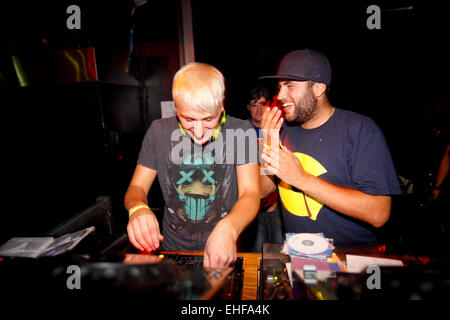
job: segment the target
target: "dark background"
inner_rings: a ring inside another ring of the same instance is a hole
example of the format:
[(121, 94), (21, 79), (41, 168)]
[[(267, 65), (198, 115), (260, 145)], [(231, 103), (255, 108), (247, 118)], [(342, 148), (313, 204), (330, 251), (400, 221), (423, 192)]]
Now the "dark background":
[[(101, 195), (112, 195), (115, 206), (114, 226), (117, 232), (124, 232), (127, 217), (122, 204), (125, 191), (132, 174), (143, 135), (153, 119), (160, 118), (159, 101), (170, 100), (170, 82), (173, 75), (169, 56), (146, 54), (139, 44), (153, 45), (152, 51), (168, 41), (175, 44), (179, 38), (179, 1), (150, 0), (131, 15), (134, 1), (63, 1), (18, 2), (1, 5), (0, 72), (0, 102), (2, 113), (2, 178), (1, 239), (22, 234), (37, 234), (50, 228), (91, 204)], [(191, 0), (196, 61), (210, 63), (223, 72), (227, 82), (227, 114), (247, 119), (246, 96), (253, 86), (266, 85), (274, 89), (273, 83), (258, 81), (257, 77), (274, 73), (279, 59), (290, 50), (308, 48), (320, 50), (328, 56), (333, 68), (330, 101), (336, 107), (356, 111), (372, 117), (384, 131), (398, 174), (414, 181), (414, 193), (395, 201), (392, 219), (384, 229), (388, 238), (417, 234), (424, 230), (433, 234), (436, 227), (428, 211), (422, 210), (443, 150), (441, 131), (447, 127), (449, 61), (447, 13), (442, 5), (429, 1), (362, 1), (358, 2), (267, 1), (219, 1)], [(44, 72), (38, 73), (43, 80), (25, 87), (20, 87), (11, 60), (12, 55), (33, 57), (36, 65), (45, 66), (46, 51), (95, 47), (99, 81), (75, 83), (57, 81)], [(65, 23), (68, 16), (66, 9), (71, 3), (81, 6), (82, 30), (67, 30)], [(380, 30), (368, 30), (366, 8), (373, 3), (382, 9)], [(129, 74), (117, 71), (127, 62), (131, 22), (135, 25), (134, 45)], [(152, 191), (154, 207), (159, 207), (162, 203), (156, 186)]]

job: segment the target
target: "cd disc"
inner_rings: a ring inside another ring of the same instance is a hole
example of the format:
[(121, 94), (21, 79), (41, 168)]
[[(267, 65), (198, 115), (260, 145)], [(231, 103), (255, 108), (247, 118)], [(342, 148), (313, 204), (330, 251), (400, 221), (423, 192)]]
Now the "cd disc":
[(319, 235), (308, 233), (302, 233), (291, 236), (287, 241), (288, 246), (295, 251), (304, 254), (316, 254), (321, 253), (325, 251), (329, 248), (329, 244), (327, 240)]

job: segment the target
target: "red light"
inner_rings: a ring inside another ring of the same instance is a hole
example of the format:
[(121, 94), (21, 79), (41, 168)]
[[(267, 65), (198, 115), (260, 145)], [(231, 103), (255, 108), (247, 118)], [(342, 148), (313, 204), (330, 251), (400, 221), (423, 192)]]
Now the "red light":
[(382, 246), (377, 246), (377, 252), (380, 253), (385, 253), (386, 249), (386, 245), (380, 245)]

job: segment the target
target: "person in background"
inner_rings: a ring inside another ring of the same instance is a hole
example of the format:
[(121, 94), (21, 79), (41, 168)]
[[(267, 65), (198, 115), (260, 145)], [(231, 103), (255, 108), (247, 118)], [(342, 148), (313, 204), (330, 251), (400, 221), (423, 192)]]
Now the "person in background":
[(449, 157), (450, 149), (450, 145), (448, 142), (441, 160), (439, 166), (437, 173), (435, 185), (434, 189), (432, 191), (432, 199), (433, 201), (439, 198), (445, 198), (449, 189), (448, 182), (448, 175), (450, 163), (450, 155)]
[(440, 226), (445, 238), (448, 242), (450, 238), (449, 222), (450, 220), (449, 214), (450, 210), (450, 200), (449, 193), (450, 189), (449, 182), (450, 154), (450, 141), (447, 129), (443, 129), (443, 138), (446, 142), (446, 146), (439, 164), (433, 189), (431, 192), (431, 214), (438, 218)]
[[(284, 236), (279, 205), (278, 191), (275, 190), (267, 196), (261, 199), (260, 210), (257, 218), (245, 234), (246, 239), (243, 239), (244, 245), (252, 252), (262, 252), (263, 243), (283, 243)], [(253, 126), (257, 133), (258, 141), (258, 147), (262, 148), (263, 137), (260, 129), (260, 125), (265, 106), (271, 104), (269, 89), (262, 87), (256, 87), (250, 90), (247, 100), (247, 108), (251, 116), (248, 120)]]

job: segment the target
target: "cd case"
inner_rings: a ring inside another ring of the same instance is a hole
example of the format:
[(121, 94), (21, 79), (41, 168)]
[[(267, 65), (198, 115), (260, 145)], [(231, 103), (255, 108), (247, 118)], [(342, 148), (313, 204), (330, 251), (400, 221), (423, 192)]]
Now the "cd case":
[[(333, 239), (325, 238), (322, 233), (286, 233), (286, 239), (280, 251), (282, 253), (291, 256), (303, 257), (305, 258), (323, 261), (332, 256), (334, 248), (333, 243)], [(301, 248), (303, 247), (294, 248), (289, 245), (290, 241), (296, 237), (302, 237), (303, 242), (309, 242), (310, 248), (315, 250), (302, 250), (308, 248), (308, 247)], [(321, 249), (317, 251), (316, 250), (319, 246)], [(320, 245), (318, 245), (320, 241)]]
[(71, 250), (77, 246), (80, 241), (96, 229), (93, 226), (71, 233), (66, 234), (56, 238), (52, 237), (14, 237), (9, 240), (0, 247), (0, 256), (7, 257), (37, 258), (47, 256), (55, 256)]

